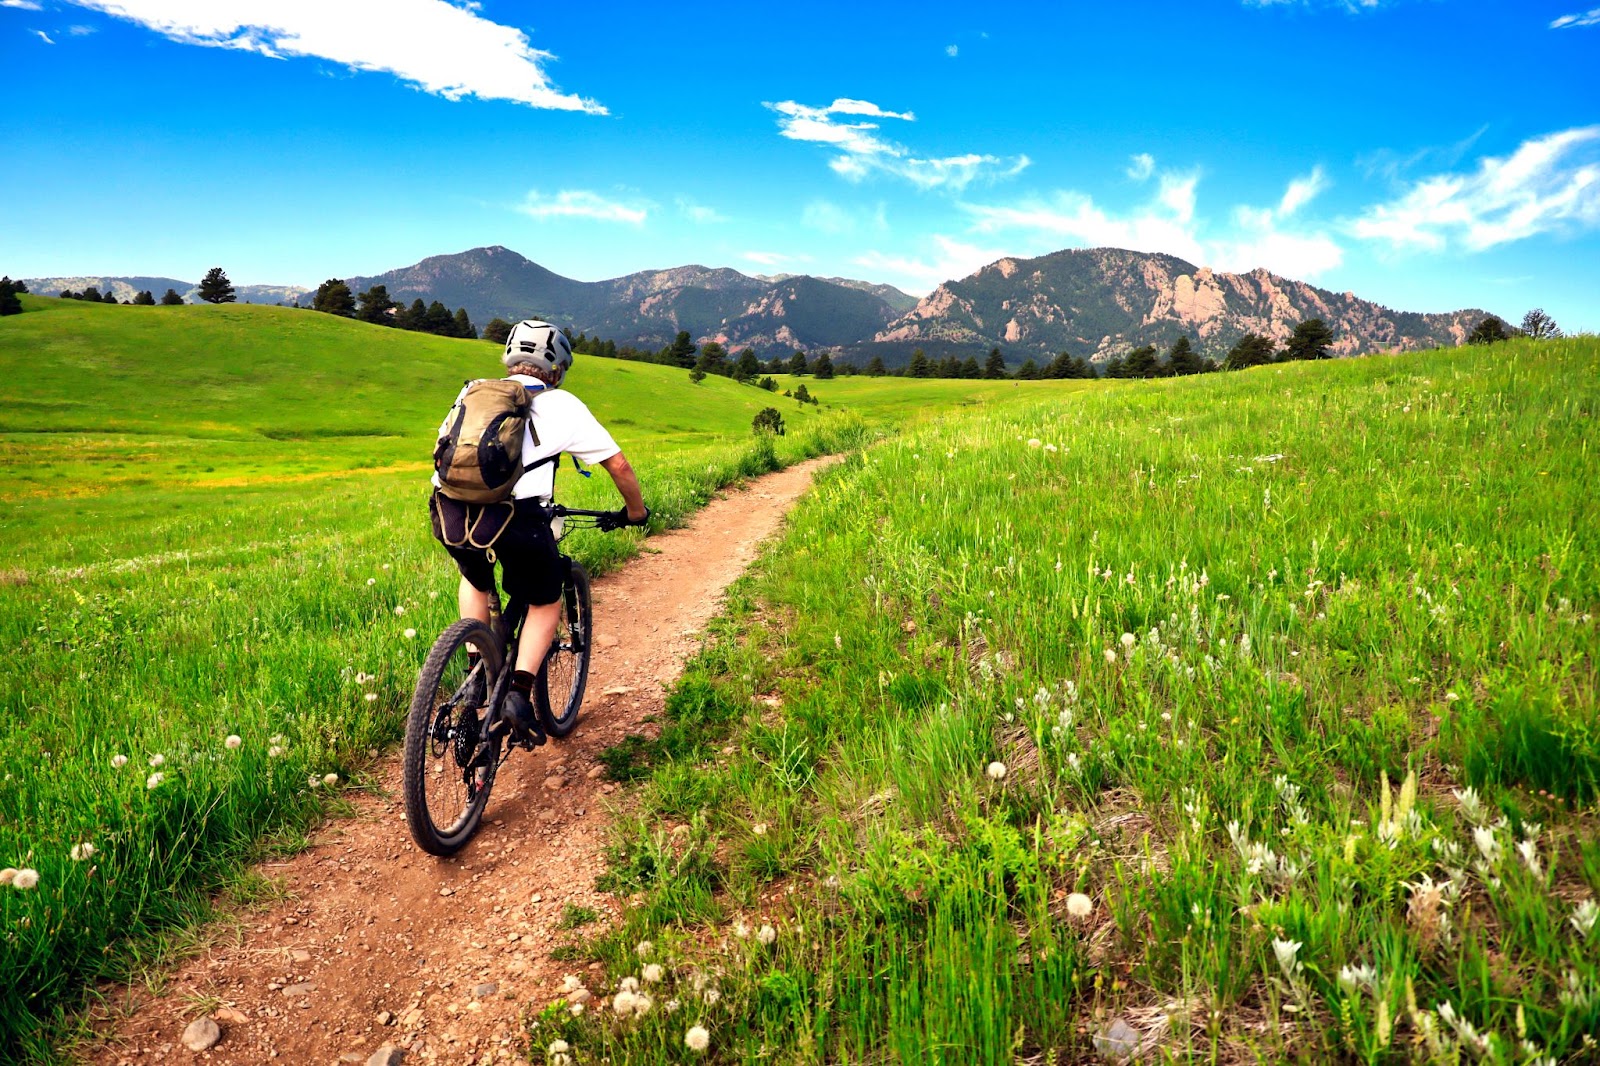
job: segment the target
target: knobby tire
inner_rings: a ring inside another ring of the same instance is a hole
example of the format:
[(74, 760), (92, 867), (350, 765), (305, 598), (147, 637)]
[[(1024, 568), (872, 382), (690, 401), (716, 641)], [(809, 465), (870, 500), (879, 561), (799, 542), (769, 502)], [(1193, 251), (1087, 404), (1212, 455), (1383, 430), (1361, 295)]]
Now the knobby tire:
[(546, 733), (557, 738), (568, 736), (576, 727), (585, 690), (593, 640), (592, 613), (588, 574), (580, 563), (571, 561), (570, 577), (563, 592), (562, 609), (554, 641), (536, 678), (537, 707)]

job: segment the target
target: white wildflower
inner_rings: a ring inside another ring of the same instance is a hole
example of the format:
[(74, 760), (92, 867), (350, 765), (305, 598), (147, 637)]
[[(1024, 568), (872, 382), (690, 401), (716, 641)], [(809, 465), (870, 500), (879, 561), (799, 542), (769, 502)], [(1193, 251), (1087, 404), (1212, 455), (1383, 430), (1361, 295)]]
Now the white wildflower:
[(562, 1039), (557, 1039), (548, 1046), (548, 1053), (552, 1055), (565, 1054), (570, 1051), (570, 1047), (566, 1041)]
[(1042, 441), (1038, 438), (1031, 438), (1027, 441), (1027, 445), (1031, 448), (1038, 448), (1042, 446)]
[(417, 629), (408, 627), (402, 632), (405, 639), (410, 640), (415, 639), (417, 635)]
[(655, 963), (650, 963), (643, 968), (641, 977), (644, 983), (651, 984), (659, 983), (663, 979), (664, 973), (663, 967), (659, 964)]
[(1353, 991), (1360, 987), (1375, 988), (1377, 977), (1375, 969), (1369, 964), (1362, 964), (1354, 967), (1348, 965), (1341, 967), (1337, 977), (1339, 984), (1348, 991)]
[(367, 702), (374, 702), (379, 698), (376, 692), (367, 692), (364, 696), (364, 700)]
[(242, 744), (242, 738), (238, 735), (229, 735), (224, 742), (226, 748), (230, 750), (237, 750)]
[(769, 828), (768, 823), (762, 822), (753, 824), (752, 831), (756, 836), (761, 837), (767, 835)]
[(635, 994), (625, 989), (618, 992), (613, 998), (612, 1005), (614, 1012), (620, 1017), (627, 1017), (633, 1014)]
[(35, 888), (40, 880), (37, 870), (30, 868), (17, 869), (10, 882), (14, 888), (25, 891)]
[(735, 922), (733, 929), (734, 936), (739, 939), (746, 939), (750, 936), (751, 930), (750, 926), (741, 918)]
[(1296, 960), (1297, 953), (1303, 945), (1299, 942), (1274, 938), (1272, 946), (1277, 962), (1286, 977), (1293, 979), (1301, 965)]
[(709, 1006), (714, 1005), (720, 1000), (720, 990), (715, 987), (707, 987), (702, 994), (702, 999), (705, 1004)]
[(11, 885), (18, 872), (17, 868), (8, 867), (0, 870), (0, 885)]
[(1004, 779), (1007, 773), (1007, 767), (1003, 762), (997, 761), (993, 761), (988, 764), (985, 772), (988, 778), (995, 781), (1000, 781)]
[(281, 757), (284, 753), (285, 749), (279, 745), (274, 745), (268, 748), (268, 757), (275, 758)]
[(115, 754), (110, 761), (114, 769), (119, 769), (127, 764), (129, 760), (128, 757), (122, 754)]
[(332, 787), (338, 783), (339, 777), (337, 773), (329, 772), (323, 776), (322, 781), (325, 786)]
[(1117, 655), (1115, 651), (1109, 647), (1104, 650), (1104, 657), (1108, 663), (1115, 663), (1117, 660)]
[(774, 927), (769, 924), (764, 924), (757, 933), (757, 938), (762, 945), (769, 946), (774, 943), (777, 937), (777, 933)]
[(164, 754), (159, 753), (152, 756), (149, 760), (149, 765), (153, 768), (160, 768), (166, 761)]
[(1457, 800), (1463, 813), (1474, 823), (1482, 822), (1484, 811), (1480, 797), (1474, 788), (1469, 786), (1460, 790), (1452, 790), (1452, 793)]
[(310, 775), (308, 778), (308, 787), (315, 790), (321, 786), (321, 778), (315, 775)]
[(1088, 895), (1078, 892), (1073, 892), (1066, 898), (1066, 906), (1068, 913), (1071, 917), (1080, 919), (1088, 917), (1093, 912), (1093, 903)]
[(396, 605), (393, 609), (393, 613), (397, 616), (401, 616), (405, 614), (405, 607), (402, 605)]
[(581, 979), (575, 975), (568, 974), (563, 977), (562, 986), (562, 990), (564, 994), (569, 994), (574, 992), (583, 987), (583, 983)]
[(699, 1025), (694, 1025), (687, 1030), (684, 1040), (686, 1046), (691, 1050), (697, 1052), (703, 1052), (708, 1048), (710, 1035), (707, 1029)]
[(630, 992), (637, 992), (641, 986), (638, 978), (631, 976), (627, 976), (620, 981), (618, 986), (620, 990)]
[(635, 994), (633, 998), (633, 1014), (641, 1016), (649, 1012), (655, 1004), (652, 997), (645, 993), (641, 992)]
[(81, 842), (73, 846), (70, 850), (70, 855), (72, 860), (81, 862), (90, 859), (95, 855), (97, 850), (94, 844), (87, 842)]
[(148, 790), (153, 790), (159, 787), (164, 780), (164, 774), (160, 772), (154, 772), (147, 777), (146, 786)]
[(1124, 648), (1132, 649), (1136, 642), (1136, 637), (1130, 632), (1124, 632), (1121, 636), (1120, 640)]
[(1473, 829), (1473, 839), (1484, 860), (1491, 864), (1496, 863), (1500, 855), (1501, 849), (1492, 828), (1480, 826)]
[(1592, 934), (1600, 918), (1600, 907), (1593, 898), (1589, 898), (1575, 905), (1569, 921), (1580, 934), (1586, 937)]
[(370, 587), (376, 584), (376, 578), (368, 578), (366, 584)]
[(636, 944), (635, 951), (636, 955), (641, 958), (646, 958), (654, 952), (654, 945), (652, 941), (648, 940), (642, 940)]
[(663, 1003), (663, 1009), (668, 1013), (674, 1013), (681, 1008), (681, 1002), (676, 998), (672, 998)]

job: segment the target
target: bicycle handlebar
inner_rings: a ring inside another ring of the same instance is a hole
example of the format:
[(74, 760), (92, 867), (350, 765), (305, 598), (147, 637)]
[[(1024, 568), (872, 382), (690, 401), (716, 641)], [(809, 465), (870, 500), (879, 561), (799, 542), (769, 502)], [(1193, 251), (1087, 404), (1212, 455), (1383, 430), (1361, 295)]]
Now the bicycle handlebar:
[(646, 508), (645, 518), (637, 522), (629, 520), (624, 509), (605, 511), (571, 508), (556, 503), (551, 509), (552, 518), (570, 518), (593, 519), (593, 527), (605, 531), (611, 531), (633, 525), (643, 526), (649, 517), (650, 509)]

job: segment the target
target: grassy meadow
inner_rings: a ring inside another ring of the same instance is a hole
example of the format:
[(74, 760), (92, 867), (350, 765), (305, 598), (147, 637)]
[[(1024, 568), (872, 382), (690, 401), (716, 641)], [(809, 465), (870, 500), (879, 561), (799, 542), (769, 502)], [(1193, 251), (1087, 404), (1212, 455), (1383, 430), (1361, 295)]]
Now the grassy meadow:
[[(292, 847), (328, 802), (398, 735), (417, 667), (433, 634), (454, 617), (455, 570), (428, 533), (425, 503), (433, 431), (463, 378), (499, 372), (493, 345), (388, 330), (310, 312), (247, 306), (140, 308), (23, 297), (27, 312), (0, 323), (0, 644), (0, 867), (38, 871), (34, 889), (0, 888), (0, 1059), (45, 1058), (87, 984), (140, 972), (180, 940), (219, 887), (243, 896), (268, 890), (242, 864), (275, 848)], [(639, 469), (658, 526), (678, 525), (721, 485), (817, 453), (856, 447), (867, 431), (851, 414), (807, 407), (714, 377), (693, 387), (681, 371), (641, 364), (580, 359), (569, 384), (610, 427)], [(577, 537), (568, 546), (597, 571), (638, 550), (637, 534)], [(617, 496), (603, 473), (584, 481), (566, 464), (557, 484), (566, 503), (613, 507)], [(790, 432), (765, 444), (749, 432), (753, 413), (774, 402), (783, 408)]]
[[(1117, 1060), (1569, 1063), (1600, 1055), (1600, 722), (1596, 715), (1598, 471), (1592, 443), (1600, 343), (1579, 339), (1286, 366), (1156, 383), (1103, 384), (1071, 397), (969, 408), (865, 448), (826, 476), (748, 577), (669, 702), (659, 736), (608, 752), (612, 776), (640, 783), (617, 825), (606, 884), (637, 899), (623, 927), (566, 949), (597, 999), (578, 1016), (557, 1005), (530, 1022), (533, 1061), (998, 1063)], [(585, 956), (606, 962), (604, 980), (581, 969)]]

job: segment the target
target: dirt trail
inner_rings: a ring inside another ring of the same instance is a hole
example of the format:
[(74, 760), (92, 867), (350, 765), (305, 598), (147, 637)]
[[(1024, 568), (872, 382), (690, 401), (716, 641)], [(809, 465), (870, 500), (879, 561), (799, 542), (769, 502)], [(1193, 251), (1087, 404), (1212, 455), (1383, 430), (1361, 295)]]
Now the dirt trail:
[[(85, 1052), (88, 1061), (109, 1066), (157, 1061), (363, 1063), (383, 1045), (408, 1047), (407, 1062), (483, 1063), (513, 1060), (520, 1038), (517, 1016), (526, 1006), (541, 1007), (558, 995), (561, 977), (585, 964), (552, 962), (549, 951), (570, 936), (556, 929), (563, 907), (570, 903), (614, 915), (617, 901), (594, 890), (608, 824), (605, 808), (614, 786), (602, 781), (596, 753), (641, 728), (642, 719), (662, 709), (665, 685), (675, 680), (727, 585), (741, 573), (825, 460), (815, 460), (754, 481), (745, 490), (715, 499), (684, 529), (649, 539), (646, 554), (593, 585), (597, 642), (581, 724), (572, 737), (511, 758), (501, 771), (480, 833), (454, 860), (436, 860), (411, 845), (401, 806), (399, 753), (388, 758), (381, 782), (388, 795), (361, 794), (357, 816), (325, 823), (309, 849), (287, 861), (266, 864), (260, 872), (281, 881), (288, 896), (271, 910), (247, 917), (247, 929), (182, 966), (160, 998), (137, 997), (110, 1040)], [(180, 1040), (186, 1025), (208, 1005), (223, 1031), (223, 1040), (208, 1052), (192, 1053)]]

